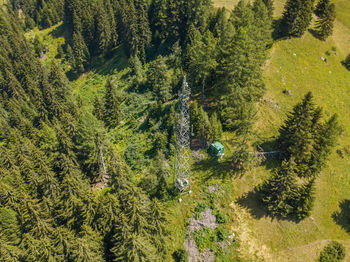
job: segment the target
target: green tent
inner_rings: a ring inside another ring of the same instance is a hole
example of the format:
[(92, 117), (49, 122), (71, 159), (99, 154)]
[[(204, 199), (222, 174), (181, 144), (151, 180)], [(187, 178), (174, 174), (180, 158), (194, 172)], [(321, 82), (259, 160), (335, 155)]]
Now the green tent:
[(224, 155), (224, 147), (220, 142), (216, 142), (212, 144), (211, 144), (208, 150), (210, 154), (214, 156), (219, 158), (220, 157)]

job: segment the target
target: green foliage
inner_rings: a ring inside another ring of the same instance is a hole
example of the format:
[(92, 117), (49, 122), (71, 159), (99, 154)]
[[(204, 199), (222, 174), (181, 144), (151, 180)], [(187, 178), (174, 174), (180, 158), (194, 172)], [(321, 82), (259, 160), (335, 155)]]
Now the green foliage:
[(271, 18), (273, 17), (274, 9), (274, 0), (262, 0), (266, 7), (268, 11), (268, 13)]
[[(116, 127), (119, 123), (120, 119), (120, 109), (121, 97), (117, 94), (115, 85), (110, 78), (107, 81), (105, 88), (104, 103), (104, 111), (105, 115), (104, 116), (104, 120), (107, 126), (112, 129)], [(103, 109), (99, 108), (97, 108), (98, 111), (103, 110)]]
[(200, 204), (199, 202), (195, 208), (194, 213), (195, 211), (195, 217), (196, 219), (200, 219), (201, 217), (201, 213), (207, 210), (208, 209), (208, 205), (204, 202), (200, 202)]
[(196, 230), (193, 234), (193, 238), (199, 251), (203, 253), (204, 249), (209, 248), (214, 249), (215, 243), (217, 239), (217, 236), (215, 230), (210, 228), (204, 227), (201, 229)]
[(227, 230), (223, 227), (218, 227), (216, 230), (217, 240), (220, 242), (224, 241), (226, 239), (227, 235)]
[(280, 170), (272, 175), (265, 183), (258, 188), (258, 191), (261, 196), (262, 202), (266, 205), (267, 209), (272, 215), (277, 216), (286, 217), (293, 213), (294, 203), (297, 194), (296, 177), (294, 170), (294, 164), (291, 160), (289, 163), (287, 162), (282, 163)]
[(285, 7), (281, 24), (284, 35), (288, 36), (301, 37), (307, 29), (311, 23), (313, 10), (314, 6), (314, 0), (288, 0), (285, 5)]
[(314, 13), (319, 17), (323, 17), (326, 11), (326, 10), (331, 3), (330, 4), (330, 0), (319, 0), (315, 8)]
[(321, 253), (319, 259), (320, 262), (339, 262), (344, 260), (345, 256), (345, 249), (343, 245), (338, 242), (334, 241), (333, 241), (324, 248)]
[(327, 122), (323, 124), (321, 121), (322, 112), (321, 108), (316, 108), (313, 102), (313, 97), (310, 91), (304, 98), (302, 102), (296, 105), (283, 126), (280, 129), (280, 135), (278, 139), (278, 143), (282, 152), (285, 154), (286, 159), (293, 158), (296, 164), (295, 172), (302, 177), (312, 177), (318, 174), (324, 165), (332, 149), (335, 145), (341, 130), (337, 120), (337, 116), (335, 115)]
[(323, 11), (322, 14), (317, 21), (317, 33), (320, 38), (320, 39), (324, 40), (328, 37), (332, 35), (333, 31), (334, 23), (336, 16), (335, 10), (335, 6), (332, 2), (332, 4), (327, 5)]
[(171, 95), (171, 76), (168, 70), (168, 67), (165, 60), (162, 56), (159, 56), (158, 58), (149, 64), (149, 67), (147, 73), (147, 78), (149, 87), (162, 102), (166, 102), (170, 99)]
[(343, 63), (346, 68), (350, 71), (350, 53), (346, 58)]
[(175, 261), (176, 262), (187, 262), (188, 260), (188, 254), (186, 250), (182, 248), (179, 249), (175, 251), (174, 251), (173, 255), (172, 255)]
[(215, 210), (214, 213), (216, 218), (216, 222), (220, 224), (224, 224), (228, 222), (228, 220), (227, 215), (223, 213), (219, 210)]

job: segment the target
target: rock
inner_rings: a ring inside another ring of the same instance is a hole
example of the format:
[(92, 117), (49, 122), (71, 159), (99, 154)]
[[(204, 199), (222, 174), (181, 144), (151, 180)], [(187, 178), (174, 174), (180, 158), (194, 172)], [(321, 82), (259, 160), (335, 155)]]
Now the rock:
[(192, 191), (190, 190), (189, 189), (188, 194), (192, 194)]
[(295, 56), (296, 56), (296, 53), (292, 54)]
[(181, 197), (180, 199), (179, 197), (178, 202), (181, 203), (182, 201)]
[(292, 92), (288, 89), (284, 89), (282, 92), (287, 95), (291, 96), (292, 94)]

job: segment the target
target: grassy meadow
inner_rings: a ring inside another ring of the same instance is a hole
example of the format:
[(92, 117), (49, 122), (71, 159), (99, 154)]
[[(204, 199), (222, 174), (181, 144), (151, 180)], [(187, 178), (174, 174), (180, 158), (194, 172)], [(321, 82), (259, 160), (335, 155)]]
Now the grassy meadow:
[[(321, 249), (331, 240), (338, 240), (346, 246), (348, 255), (346, 261), (350, 261), (350, 242), (349, 231), (342, 213), (346, 211), (346, 201), (350, 199), (350, 178), (349, 173), (350, 163), (349, 159), (340, 157), (337, 153), (333, 152), (327, 166), (322, 172), (317, 180), (315, 205), (311, 216), (299, 223), (274, 220), (266, 216), (260, 208), (252, 192), (253, 188), (267, 177), (271, 168), (267, 165), (255, 169), (241, 178), (220, 180), (227, 187), (231, 187), (226, 192), (225, 203), (231, 202), (228, 206), (234, 219), (231, 225), (233, 229), (239, 229), (238, 235), (243, 234), (241, 246), (241, 252), (247, 252), (253, 259), (269, 261), (298, 261), (302, 262), (315, 261)], [(276, 135), (279, 127), (292, 107), (309, 91), (313, 91), (315, 103), (323, 107), (324, 118), (330, 117), (333, 113), (337, 113), (344, 128), (343, 134), (339, 140), (338, 149), (350, 146), (350, 74), (340, 63), (350, 51), (350, 0), (336, 1), (338, 17), (335, 26), (334, 35), (324, 42), (317, 40), (309, 31), (301, 38), (276, 41), (270, 52), (270, 58), (266, 65), (264, 74), (267, 90), (265, 97), (259, 105), (259, 117), (256, 123), (256, 130), (259, 136), (267, 139)], [(216, 7), (224, 6), (231, 9), (237, 1), (218, 1), (214, 2)], [(280, 16), (283, 10), (284, 1), (276, 1), (275, 16)], [(291, 97), (282, 93), (284, 89), (291, 90)], [(321, 57), (327, 58), (327, 62), (322, 61)]]

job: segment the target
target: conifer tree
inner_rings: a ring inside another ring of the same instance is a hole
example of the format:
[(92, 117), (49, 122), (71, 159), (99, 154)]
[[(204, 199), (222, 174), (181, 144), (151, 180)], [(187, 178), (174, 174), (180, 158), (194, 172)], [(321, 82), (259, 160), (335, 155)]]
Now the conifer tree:
[(317, 25), (316, 27), (318, 36), (319, 36), (321, 40), (326, 40), (326, 38), (332, 35), (333, 31), (334, 23), (336, 16), (335, 10), (335, 6), (332, 2), (332, 4), (327, 5), (323, 11), (322, 14), (317, 21)]
[(72, 38), (72, 48), (74, 60), (73, 67), (74, 71), (78, 74), (80, 74), (84, 72), (87, 67), (88, 64), (90, 59), (90, 54), (88, 49), (84, 41), (84, 39), (80, 31), (77, 32), (74, 32)]
[(332, 149), (336, 146), (337, 139), (341, 133), (342, 129), (338, 121), (338, 117), (335, 113), (328, 121), (322, 125), (320, 127), (317, 131), (315, 138), (315, 142), (313, 148), (312, 155), (309, 164), (309, 172), (312, 174), (318, 174), (325, 165), (326, 161), (330, 154)]
[(104, 119), (107, 126), (112, 129), (116, 127), (119, 123), (120, 119), (120, 111), (119, 107), (121, 102), (119, 97), (117, 96), (116, 89), (110, 78), (107, 81), (105, 88), (104, 102), (105, 114)]
[(316, 110), (313, 102), (313, 97), (311, 92), (307, 93), (302, 102), (297, 104), (294, 108), (292, 113), (288, 117), (288, 118), (285, 122), (284, 126), (281, 127), (280, 131), (280, 135), (278, 139), (278, 143), (283, 154), (285, 154), (287, 158), (294, 157), (298, 168), (297, 173), (301, 176), (308, 174), (308, 162), (310, 158), (314, 141), (315, 130), (312, 129), (317, 123), (319, 119), (319, 115)]
[(261, 195), (262, 201), (266, 206), (268, 210), (272, 215), (277, 216), (286, 217), (292, 213), (294, 208), (293, 206), (293, 202), (296, 196), (297, 192), (296, 182), (294, 170), (295, 169), (293, 160), (287, 162), (283, 162), (281, 168), (258, 189), (258, 191)]
[(262, 0), (266, 7), (267, 8), (269, 17), (273, 18), (271, 17), (273, 17), (274, 9), (274, 0)]
[(308, 182), (298, 187), (297, 193), (294, 200), (293, 201), (293, 206), (294, 208), (293, 215), (295, 215), (297, 219), (301, 220), (309, 216), (311, 211), (313, 207), (314, 199), (314, 190), (315, 192), (314, 185), (315, 179), (313, 178)]
[(331, 4), (330, 1), (331, 0), (319, 0), (315, 8), (314, 14), (315, 13), (318, 17), (322, 17), (325, 14), (327, 7)]
[(222, 127), (221, 123), (217, 116), (216, 112), (214, 112), (210, 117), (210, 139), (212, 142), (217, 141), (219, 141), (222, 137), (222, 132), (223, 134)]
[(285, 7), (281, 24), (284, 35), (288, 36), (301, 37), (307, 29), (311, 22), (312, 18), (313, 7), (314, 1), (312, 0), (288, 0), (285, 5)]
[(191, 78), (196, 81), (201, 80), (202, 90), (202, 95), (204, 95), (205, 84), (206, 78), (208, 78), (212, 71), (216, 68), (217, 64), (216, 60), (217, 56), (216, 40), (210, 31), (206, 31), (204, 35), (201, 34), (199, 30), (192, 26), (189, 36), (190, 40), (190, 44), (187, 49), (187, 66), (190, 73)]
[(350, 71), (350, 53), (346, 58), (343, 63), (346, 68)]
[(165, 102), (169, 100), (171, 95), (171, 89), (170, 76), (168, 71), (168, 67), (165, 60), (161, 55), (157, 59), (150, 63), (147, 74), (148, 82), (149, 85), (151, 89), (158, 97), (161, 101)]

